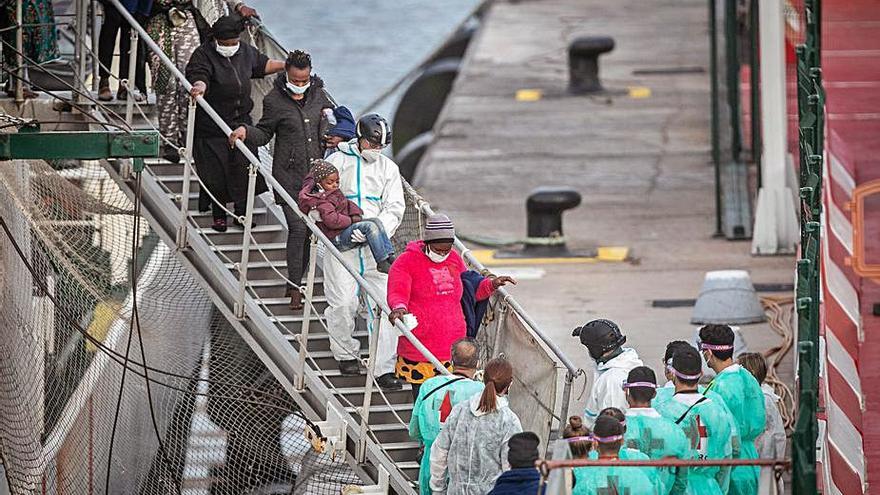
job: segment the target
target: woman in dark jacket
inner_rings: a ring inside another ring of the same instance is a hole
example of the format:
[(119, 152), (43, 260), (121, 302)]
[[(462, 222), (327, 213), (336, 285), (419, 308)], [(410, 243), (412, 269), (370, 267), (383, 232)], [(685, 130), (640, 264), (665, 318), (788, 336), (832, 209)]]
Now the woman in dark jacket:
[[(244, 125), (235, 129), (230, 138), (230, 143), (237, 139), (245, 139), (248, 146), (263, 146), (275, 137), (272, 175), (292, 197), (296, 199), (312, 161), (323, 157), (323, 136), (330, 126), (322, 110), (335, 107), (320, 78), (311, 74), (311, 55), (299, 50), (290, 53), (285, 63), (285, 72), (276, 79), (273, 89), (264, 99), (262, 117), (256, 125)], [(287, 205), (276, 193), (276, 200), (282, 207), (288, 227), (287, 254), (288, 279), (294, 284), (300, 284), (304, 270), (308, 263), (308, 241), (307, 228), (293, 210), (297, 205)], [(290, 308), (296, 310), (302, 309), (303, 305), (300, 293), (289, 286), (288, 293), (291, 297)]]
[[(281, 71), (285, 64), (279, 60), (271, 60), (252, 46), (239, 40), (244, 27), (244, 19), (237, 15), (228, 15), (218, 19), (212, 27), (212, 39), (198, 47), (192, 55), (185, 69), (188, 80), (193, 84), (192, 95), (203, 95), (206, 101), (214, 108), (225, 123), (231, 127), (252, 123), (251, 115), (254, 105), (251, 95), (251, 80)], [(200, 177), (217, 202), (213, 203), (204, 190), (200, 190), (199, 210), (204, 211), (212, 207), (214, 221), (212, 228), (223, 233), (227, 227), (227, 215), (221, 204), (234, 203), (234, 213), (238, 216), (244, 216), (246, 207), (248, 174), (248, 160), (239, 150), (229, 147), (226, 135), (201, 107), (197, 107), (195, 119), (193, 153)], [(267, 191), (264, 181), (258, 176), (256, 194)]]

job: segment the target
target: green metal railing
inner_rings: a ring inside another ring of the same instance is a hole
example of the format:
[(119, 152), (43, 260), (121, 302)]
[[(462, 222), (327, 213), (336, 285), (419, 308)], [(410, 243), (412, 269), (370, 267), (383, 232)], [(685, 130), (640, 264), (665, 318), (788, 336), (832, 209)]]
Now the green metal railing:
[(801, 251), (797, 266), (796, 296), (798, 320), (798, 412), (792, 441), (793, 475), (793, 494), (817, 493), (816, 455), (819, 371), (820, 242), (822, 201), (821, 188), (824, 142), (824, 92), (821, 79), (820, 40), (820, 0), (805, 0), (806, 36), (805, 43), (797, 47), (797, 75), (801, 216)]

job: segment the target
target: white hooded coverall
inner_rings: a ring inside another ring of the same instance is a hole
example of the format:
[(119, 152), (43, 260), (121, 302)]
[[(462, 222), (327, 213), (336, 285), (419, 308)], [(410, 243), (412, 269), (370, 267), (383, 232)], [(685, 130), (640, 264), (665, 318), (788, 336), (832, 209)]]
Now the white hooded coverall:
[(591, 428), (601, 410), (609, 407), (615, 407), (626, 413), (628, 405), (622, 385), (627, 379), (629, 373), (633, 368), (644, 365), (633, 348), (622, 348), (622, 353), (603, 363), (598, 364), (594, 372), (592, 388), (586, 402), (584, 419), (586, 424)]
[[(326, 159), (339, 170), (340, 190), (364, 211), (363, 218), (375, 218), (379, 220), (389, 238), (393, 236), (401, 222), (406, 206), (398, 166), (387, 156), (381, 155), (372, 163), (361, 157), (356, 138), (346, 143), (340, 143), (337, 151)], [(324, 288), (328, 306), (324, 313), (331, 338), (330, 348), (336, 360), (349, 360), (359, 358), (360, 342), (352, 336), (355, 328), (355, 316), (358, 310), (360, 289), (355, 279), (335, 257), (325, 255), (323, 260)], [(385, 317), (375, 312), (377, 301), (369, 300), (368, 329), (373, 330), (373, 318), (380, 318), (375, 372), (377, 377), (395, 371), (398, 333)], [(376, 270), (376, 263), (369, 248), (365, 245), (342, 253), (342, 257), (358, 269), (361, 275), (377, 289), (381, 298), (386, 299), (388, 275)]]

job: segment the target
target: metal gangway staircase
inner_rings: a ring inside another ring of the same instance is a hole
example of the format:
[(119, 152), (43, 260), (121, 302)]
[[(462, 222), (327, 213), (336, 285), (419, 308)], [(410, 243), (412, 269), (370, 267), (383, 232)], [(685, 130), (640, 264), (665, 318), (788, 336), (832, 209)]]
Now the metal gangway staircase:
[[(326, 449), (343, 457), (365, 484), (364, 493), (416, 493), (414, 481), (418, 479), (419, 445), (407, 435), (412, 405), (408, 384), (401, 391), (385, 392), (376, 387), (370, 355), (370, 328), (360, 323), (354, 336), (361, 341), (367, 376), (341, 376), (330, 351), (330, 338), (322, 315), (326, 305), (317, 258), (339, 257), (339, 253), (307, 216), (302, 216), (312, 234), (310, 265), (301, 284), (307, 304), (302, 312), (288, 309), (285, 251), (286, 225), (279, 207), (268, 197), (253, 197), (256, 174), (262, 174), (270, 190), (292, 205), (295, 200), (270, 176), (271, 155), (263, 149), (258, 158), (239, 142), (237, 147), (250, 159), (249, 198), (243, 228), (232, 226), (222, 234), (211, 229), (212, 214), (198, 211), (197, 202), (201, 187), (191, 156), (194, 105), (199, 104), (227, 134), (231, 131), (200, 96), (189, 108), (189, 130), (180, 165), (160, 159), (147, 159), (142, 174), (134, 174), (136, 163), (129, 160), (109, 160), (104, 165), (111, 177), (132, 200), (139, 196), (144, 217), (238, 333), (311, 420), (316, 421), (327, 440)], [(492, 297), (490, 315), (479, 334), (484, 357), (503, 355), (514, 361), (515, 377), (510, 404), (521, 418), (524, 429), (537, 432), (546, 448), (567, 414), (572, 384), (580, 372), (503, 288)], [(431, 206), (406, 183), (408, 233), (404, 228), (394, 241), (398, 244), (417, 237), (421, 217), (432, 212)], [(188, 91), (190, 84), (117, 0), (109, 0), (106, 8), (116, 8)], [(154, 129), (151, 104), (127, 101), (126, 121), (135, 129)], [(261, 26), (252, 41), (272, 58), (284, 58), (286, 53)], [(377, 290), (359, 276), (354, 266), (347, 267), (359, 282), (368, 303), (385, 317), (388, 310), (385, 301), (372, 297)], [(400, 323), (397, 329), (441, 369), (437, 360)], [(472, 268), (485, 270), (461, 243), (456, 245)], [(258, 108), (262, 96), (259, 84), (254, 93)]]

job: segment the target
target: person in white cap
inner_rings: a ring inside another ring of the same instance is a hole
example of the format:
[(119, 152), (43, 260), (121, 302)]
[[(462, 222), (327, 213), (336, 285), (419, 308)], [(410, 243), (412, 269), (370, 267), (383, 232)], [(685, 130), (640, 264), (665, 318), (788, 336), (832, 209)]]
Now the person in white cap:
[[(391, 129), (387, 121), (377, 114), (370, 114), (360, 118), (356, 127), (356, 139), (338, 144), (338, 150), (325, 160), (335, 166), (339, 173), (339, 189), (362, 210), (364, 219), (373, 218), (379, 221), (389, 238), (393, 237), (402, 220), (406, 207), (399, 167), (380, 151), (391, 142)], [(357, 375), (364, 371), (360, 364), (360, 342), (352, 336), (361, 294), (366, 298), (367, 327), (372, 331), (375, 319), (380, 318), (378, 335), (371, 336), (378, 339), (375, 360), (375, 373), (379, 386), (387, 390), (399, 390), (403, 386), (394, 376), (398, 333), (387, 319), (376, 312), (378, 301), (372, 301), (358, 285), (355, 279), (335, 257), (325, 255), (323, 263), (324, 289), (328, 305), (325, 314), (330, 335), (330, 348), (343, 375)], [(342, 257), (359, 270), (360, 274), (381, 292), (377, 297), (385, 298), (388, 275), (377, 270), (377, 264), (366, 244), (367, 238), (365, 234), (356, 230), (351, 235), (351, 242), (361, 246), (342, 253)]]

